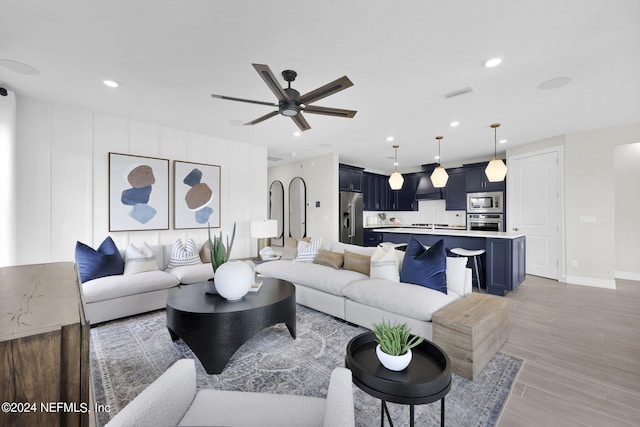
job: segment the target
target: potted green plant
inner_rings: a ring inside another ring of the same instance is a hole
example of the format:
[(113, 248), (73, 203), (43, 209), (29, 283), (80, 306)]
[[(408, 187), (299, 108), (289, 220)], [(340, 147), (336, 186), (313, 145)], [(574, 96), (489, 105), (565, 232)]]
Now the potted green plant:
[(410, 328), (404, 323), (400, 324), (394, 323), (393, 325), (389, 322), (383, 319), (381, 323), (373, 324), (373, 330), (378, 344), (376, 348), (376, 353), (381, 363), (388, 369), (395, 371), (400, 371), (406, 368), (409, 364), (412, 357), (412, 353), (411, 349), (423, 342), (424, 338), (417, 336), (412, 336)]
[[(214, 236), (212, 240), (210, 224), (208, 222), (208, 239), (206, 243), (208, 246), (210, 257), (210, 261), (213, 270), (214, 276), (217, 269), (223, 264), (229, 260), (231, 251), (235, 237), (236, 227), (235, 221), (234, 224), (231, 241), (229, 241), (229, 237), (227, 235), (227, 243), (226, 248), (223, 242), (222, 235), (222, 231), (220, 231), (220, 236), (218, 237)], [(213, 294), (217, 294), (218, 292), (215, 286), (215, 276), (205, 284), (205, 292)]]
[(208, 224), (208, 240), (211, 262), (214, 274), (220, 266), (229, 260), (235, 237), (236, 229), (236, 222), (234, 222), (233, 230), (231, 240), (229, 243), (229, 236), (226, 237), (227, 244), (225, 248), (222, 238), (222, 231), (220, 231), (220, 236), (218, 237), (214, 236), (212, 241), (211, 235), (210, 224)]

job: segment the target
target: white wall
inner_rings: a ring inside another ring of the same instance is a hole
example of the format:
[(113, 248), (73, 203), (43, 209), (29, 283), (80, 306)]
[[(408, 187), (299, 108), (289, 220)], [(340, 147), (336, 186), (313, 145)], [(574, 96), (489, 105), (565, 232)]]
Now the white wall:
[(15, 135), (16, 119), (16, 101), (14, 92), (8, 91), (7, 96), (0, 96), (0, 237), (0, 266), (15, 265), (17, 257), (16, 236), (17, 206), (17, 196), (15, 187), (16, 177), (15, 161), (16, 141)]
[[(633, 230), (637, 221), (637, 217), (616, 214), (616, 204), (620, 198), (636, 198), (639, 181), (633, 187), (633, 193), (616, 189), (616, 166), (613, 154), (619, 146), (640, 141), (640, 123), (619, 126), (563, 135), (535, 142), (506, 150), (509, 156), (535, 151), (552, 146), (564, 145), (564, 176), (565, 246), (564, 261), (566, 268), (566, 280), (571, 283), (609, 287), (614, 287), (618, 260), (624, 258), (623, 251), (629, 251), (636, 260), (640, 257), (638, 245), (632, 246), (617, 242), (616, 230)], [(578, 216), (596, 216), (596, 224), (578, 223)], [(571, 267), (570, 260), (577, 260), (577, 267)], [(636, 163), (631, 168), (640, 168), (640, 164)]]
[[(268, 171), (268, 180), (269, 184), (275, 180), (282, 181), (284, 188), (284, 204), (285, 218), (284, 237), (288, 237), (289, 184), (293, 178), (300, 177), (305, 181), (306, 187), (307, 213), (307, 235), (312, 237), (323, 236), (323, 244), (339, 240), (339, 227), (338, 215), (339, 207), (338, 158), (337, 154), (332, 153), (279, 166), (270, 167)], [(316, 207), (316, 202), (320, 202), (320, 207)], [(269, 191), (267, 185), (264, 192)]]
[(231, 232), (233, 222), (237, 221), (237, 234), (232, 254), (234, 258), (254, 256), (256, 252), (256, 240), (249, 237), (249, 224), (252, 219), (267, 217), (267, 170), (266, 149), (129, 119), (53, 104), (38, 100), (17, 97), (17, 187), (19, 217), (17, 223), (17, 264), (74, 260), (74, 243), (78, 240), (95, 247), (109, 234), (120, 248), (125, 248), (129, 243), (140, 244), (172, 243), (178, 238), (193, 238), (201, 244), (207, 237), (207, 229), (173, 230), (173, 165), (170, 165), (169, 192), (169, 230), (121, 232), (109, 232), (108, 199), (108, 153), (112, 152), (220, 165), (221, 169), (221, 229), (224, 235)]
[(615, 236), (615, 276), (632, 280), (640, 280), (640, 142), (636, 143), (615, 146), (614, 156), (615, 178), (615, 221), (616, 225)]

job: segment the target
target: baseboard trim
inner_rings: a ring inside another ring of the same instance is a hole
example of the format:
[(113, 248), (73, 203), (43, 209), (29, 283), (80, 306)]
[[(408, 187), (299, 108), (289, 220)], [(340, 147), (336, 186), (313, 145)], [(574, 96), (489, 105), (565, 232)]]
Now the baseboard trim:
[(635, 272), (615, 271), (614, 270), (614, 274), (615, 278), (627, 280), (638, 281), (640, 281), (640, 273)]
[(566, 283), (578, 285), (590, 286), (595, 287), (611, 289), (616, 289), (615, 280), (601, 279), (586, 277), (567, 275), (565, 278)]

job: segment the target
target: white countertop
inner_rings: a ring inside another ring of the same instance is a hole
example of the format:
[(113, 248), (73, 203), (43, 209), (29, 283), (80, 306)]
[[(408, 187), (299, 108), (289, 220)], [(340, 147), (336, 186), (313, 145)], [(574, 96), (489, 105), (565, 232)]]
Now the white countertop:
[(481, 231), (446, 229), (436, 229), (413, 227), (385, 227), (372, 229), (375, 232), (396, 233), (405, 234), (422, 234), (435, 235), (454, 236), (467, 237), (490, 238), (515, 239), (526, 235), (519, 232), (503, 232)]

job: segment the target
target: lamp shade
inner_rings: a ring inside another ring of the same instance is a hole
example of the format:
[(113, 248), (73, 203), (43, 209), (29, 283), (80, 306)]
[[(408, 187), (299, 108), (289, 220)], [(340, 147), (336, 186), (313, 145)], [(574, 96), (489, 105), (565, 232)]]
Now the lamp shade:
[(507, 171), (507, 167), (502, 160), (497, 158), (493, 158), (489, 163), (485, 169), (485, 173), (487, 177), (490, 182), (497, 182), (504, 181)]
[(434, 188), (441, 188), (445, 187), (449, 177), (447, 171), (441, 166), (437, 166), (439, 167), (435, 168), (430, 177)]
[(394, 171), (390, 176), (388, 181), (391, 189), (394, 190), (398, 190), (402, 188), (404, 182), (404, 178), (398, 171)]
[(276, 237), (278, 234), (278, 221), (274, 219), (270, 220), (261, 220), (251, 221), (250, 226), (250, 234), (252, 238), (267, 238)]

